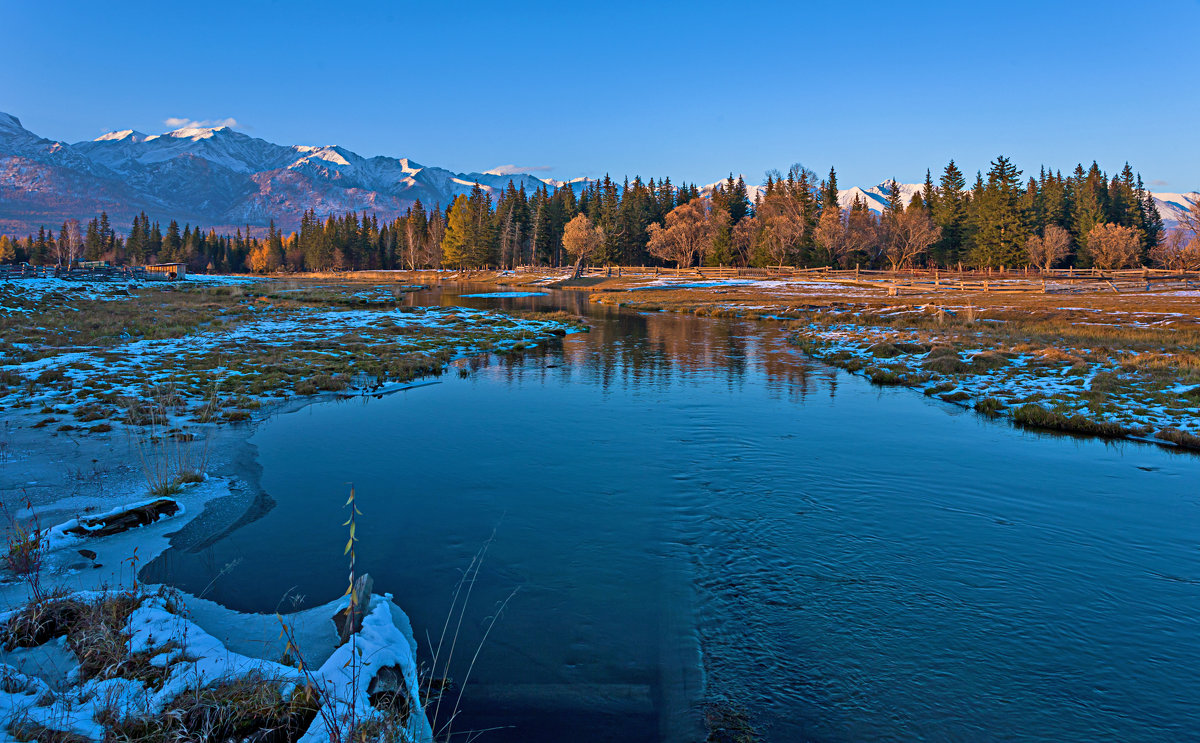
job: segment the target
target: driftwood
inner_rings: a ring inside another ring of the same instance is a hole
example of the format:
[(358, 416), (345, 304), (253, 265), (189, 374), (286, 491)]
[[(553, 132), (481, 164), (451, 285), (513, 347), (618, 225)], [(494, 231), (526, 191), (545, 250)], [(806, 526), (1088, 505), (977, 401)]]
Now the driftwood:
[(365, 573), (356, 579), (351, 594), (351, 602), (347, 607), (338, 611), (333, 617), (333, 621), (338, 630), (339, 640), (338, 646), (346, 643), (352, 634), (361, 631), (364, 618), (368, 609), (373, 587), (373, 579)]
[(179, 503), (171, 499), (160, 499), (147, 504), (104, 516), (79, 518), (79, 525), (65, 530), (65, 534), (92, 537), (100, 537), (109, 536), (124, 532), (130, 529), (154, 523), (161, 518), (175, 515), (180, 509)]

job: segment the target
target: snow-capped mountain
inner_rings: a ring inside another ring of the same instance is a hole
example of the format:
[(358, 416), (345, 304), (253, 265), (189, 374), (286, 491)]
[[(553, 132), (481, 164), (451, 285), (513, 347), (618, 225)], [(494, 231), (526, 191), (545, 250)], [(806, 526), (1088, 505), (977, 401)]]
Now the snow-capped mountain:
[[(16, 117), (0, 112), (0, 233), (21, 234), (59, 225), (67, 218), (87, 218), (106, 210), (115, 226), (125, 225), (142, 210), (157, 220), (173, 219), (219, 229), (241, 226), (263, 227), (272, 219), (283, 230), (295, 229), (305, 211), (312, 208), (321, 216), (354, 210), (374, 213), (381, 219), (392, 219), (418, 199), (428, 206), (449, 204), (457, 195), (470, 192), (475, 184), (496, 196), (511, 182), (528, 193), (536, 189), (569, 187), (578, 192), (591, 181), (583, 177), (566, 182), (540, 179), (528, 173), (511, 173), (511, 166), (483, 172), (460, 173), (420, 164), (407, 158), (365, 157), (339, 146), (278, 145), (225, 127), (187, 127), (154, 136), (131, 130), (111, 132), (92, 140), (72, 144), (45, 139), (25, 129)], [(1200, 199), (1200, 193), (1154, 194), (1164, 220), (1171, 224)], [(856, 196), (878, 213), (886, 204), (889, 181), (866, 189), (852, 187), (840, 192), (839, 203), (847, 208)], [(920, 184), (899, 184), (905, 205), (922, 189)], [(762, 193), (763, 187), (747, 184), (751, 201)], [(700, 190), (710, 194), (717, 182)]]
[(174, 218), (212, 226), (262, 226), (272, 219), (283, 229), (295, 228), (305, 210), (312, 208), (322, 215), (352, 210), (370, 211), (385, 219), (400, 214), (418, 198), (427, 206), (446, 205), (458, 195), (470, 192), (475, 184), (496, 196), (511, 182), (530, 193), (543, 186), (580, 188), (585, 178), (566, 184), (529, 175), (492, 172), (457, 173), (441, 168), (424, 166), (406, 158), (365, 157), (339, 146), (282, 146), (224, 127), (188, 127), (153, 136), (130, 130), (108, 133), (94, 140), (68, 144), (42, 138), (25, 129), (16, 117), (0, 112), (0, 231), (20, 233), (58, 224), (68, 217), (86, 217), (106, 210), (115, 224), (122, 224), (143, 210), (157, 219)]

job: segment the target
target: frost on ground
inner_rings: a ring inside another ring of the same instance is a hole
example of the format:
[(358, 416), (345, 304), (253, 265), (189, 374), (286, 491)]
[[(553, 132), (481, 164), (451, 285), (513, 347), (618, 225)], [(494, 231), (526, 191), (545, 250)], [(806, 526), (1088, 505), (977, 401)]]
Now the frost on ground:
[(411, 286), (269, 284), (266, 292), (247, 287), (245, 281), (208, 281), (152, 286), (113, 284), (96, 289), (69, 282), (49, 279), (0, 284), (0, 305), (8, 309), (0, 318), (0, 407), (41, 416), (28, 425), (81, 433), (105, 433), (122, 424), (145, 422), (139, 408), (152, 399), (166, 404), (173, 420), (203, 423), (246, 420), (266, 401), (406, 381), (439, 372), (450, 359), (478, 353), (518, 351), (579, 328), (568, 322), (515, 316), (496, 311), (401, 305)]
[[(947, 320), (946, 308), (885, 309), (854, 317), (824, 315), (818, 322), (796, 322), (792, 341), (812, 356), (864, 376), (877, 384), (920, 388), (926, 395), (1034, 427), (1119, 437), (1161, 440), (1194, 449), (1200, 442), (1200, 358), (1187, 349), (1143, 347), (1141, 343), (1112, 344), (1090, 333), (1074, 342), (1069, 333), (1050, 338), (980, 318), (974, 322)], [(1150, 327), (1154, 324), (1125, 317), (1120, 327), (1135, 329)], [(1076, 330), (1092, 323), (1075, 323)]]

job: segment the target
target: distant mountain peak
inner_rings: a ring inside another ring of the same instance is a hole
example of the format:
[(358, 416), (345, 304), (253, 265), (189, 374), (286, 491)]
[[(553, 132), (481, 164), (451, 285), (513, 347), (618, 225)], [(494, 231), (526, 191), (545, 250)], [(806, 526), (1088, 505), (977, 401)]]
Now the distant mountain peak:
[(126, 140), (136, 143), (145, 141), (147, 137), (145, 134), (132, 129), (116, 131), (107, 133), (92, 140), (98, 142), (105, 141), (119, 141)]
[(20, 121), (16, 116), (6, 113), (0, 111), (0, 130), (17, 131), (25, 131)]
[[(577, 192), (595, 182), (586, 176), (569, 180), (543, 179), (508, 165), (481, 172), (458, 172), (388, 156), (363, 157), (341, 146), (279, 145), (224, 126), (206, 127), (191, 125), (151, 137), (131, 129), (111, 132), (91, 140), (71, 144), (44, 139), (24, 128), (17, 117), (0, 111), (0, 232), (23, 234), (70, 217), (84, 219), (105, 210), (113, 221), (126, 222), (143, 210), (156, 219), (171, 219), (217, 227), (266, 225), (272, 218), (280, 229), (295, 229), (308, 209), (322, 216), (354, 211), (376, 214), (381, 220), (396, 217), (418, 200), (428, 208), (448, 206), (458, 195), (470, 193), (477, 185), (496, 198), (511, 182), (528, 193), (544, 188), (569, 188)], [(856, 195), (875, 213), (887, 205), (891, 179), (874, 186), (841, 190), (838, 201), (847, 208)], [(1170, 224), (1200, 198), (1200, 194), (1163, 194), (1154, 194), (1163, 218)], [(898, 183), (902, 203), (908, 204), (922, 185)], [(746, 184), (751, 202), (762, 195), (763, 186)], [(700, 189), (708, 195), (725, 180)]]
[(169, 137), (179, 139), (189, 139), (193, 141), (198, 141), (204, 139), (209, 139), (224, 132), (233, 133), (229, 126), (207, 127), (192, 127), (185, 127), (170, 131), (161, 135), (154, 135), (149, 137), (145, 137), (144, 142), (162, 137)]

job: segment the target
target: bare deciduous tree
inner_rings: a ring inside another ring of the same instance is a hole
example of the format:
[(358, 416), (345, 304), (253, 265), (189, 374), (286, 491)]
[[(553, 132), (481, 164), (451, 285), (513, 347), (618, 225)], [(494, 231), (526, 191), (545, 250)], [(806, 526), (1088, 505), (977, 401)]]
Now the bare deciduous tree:
[(1200, 235), (1192, 234), (1185, 229), (1179, 228), (1172, 231), (1156, 246), (1150, 250), (1150, 258), (1158, 265), (1164, 268), (1175, 270), (1200, 270)]
[(426, 226), (414, 218), (410, 209), (409, 217), (405, 221), (405, 254), (410, 270), (416, 270), (418, 260), (425, 256), (424, 245)]
[(584, 261), (603, 244), (604, 233), (601, 227), (595, 226), (587, 216), (581, 213), (577, 215), (566, 225), (562, 240), (563, 247), (568, 254), (577, 260), (572, 278), (576, 278), (580, 275)]
[(1141, 234), (1137, 229), (1109, 223), (1095, 225), (1087, 234), (1087, 246), (1094, 265), (1101, 269), (1114, 269), (1130, 266), (1139, 260), (1141, 245)]
[(763, 222), (762, 234), (768, 257), (782, 267), (788, 259), (794, 257), (794, 251), (807, 232), (808, 228), (807, 214), (802, 203), (784, 193), (779, 193), (766, 198), (760, 208), (759, 215)]
[(1190, 232), (1194, 237), (1200, 237), (1200, 200), (1195, 201), (1197, 202), (1192, 203), (1190, 209), (1181, 216), (1179, 222), (1180, 229)]
[(442, 253), (441, 246), (445, 233), (445, 223), (440, 214), (440, 207), (435, 205), (428, 223), (426, 238), (423, 242), (423, 248), (422, 263), (437, 268), (441, 266), (441, 257)]
[(759, 224), (757, 218), (752, 216), (745, 216), (733, 227), (733, 248), (736, 255), (736, 262), (743, 266), (749, 263), (751, 251)]
[(1043, 236), (1033, 235), (1027, 240), (1026, 249), (1031, 264), (1043, 270), (1048, 270), (1068, 256), (1071, 238), (1068, 232), (1060, 226), (1051, 224), (1044, 227)]
[(693, 265), (697, 257), (711, 240), (712, 226), (708, 217), (709, 201), (700, 197), (677, 207), (667, 214), (665, 220), (665, 227), (652, 223), (647, 229), (649, 239), (647, 250), (651, 255), (664, 260), (675, 261), (680, 268), (687, 268)]
[(842, 211), (835, 207), (828, 207), (823, 211), (813, 236), (816, 243), (821, 248), (828, 260), (829, 266), (836, 267), (841, 265), (845, 257), (847, 249), (847, 228)]
[(60, 231), (59, 239), (55, 245), (56, 258), (59, 265), (69, 266), (79, 257), (82, 247), (82, 240), (79, 220), (71, 219), (64, 223)]
[(941, 237), (941, 228), (933, 223), (927, 211), (923, 209), (910, 209), (905, 211), (896, 213), (888, 220), (886, 246), (886, 254), (893, 270), (911, 265), (916, 258), (926, 253), (929, 247)]
[(881, 248), (883, 244), (880, 232), (880, 226), (874, 214), (866, 209), (851, 209), (847, 217), (846, 248), (848, 255), (858, 254), (865, 255), (872, 264), (879, 262), (882, 254)]

